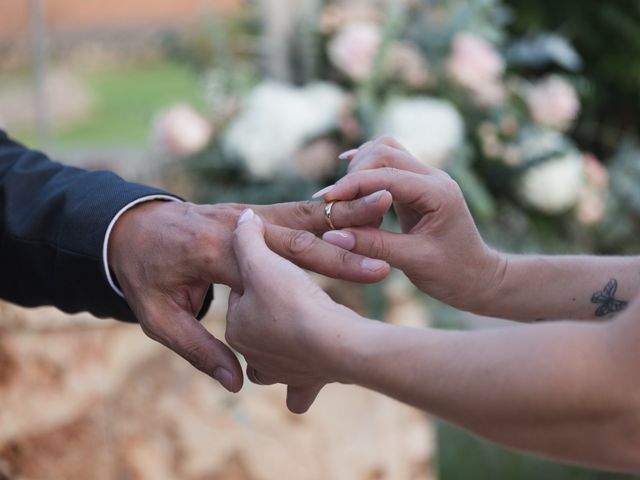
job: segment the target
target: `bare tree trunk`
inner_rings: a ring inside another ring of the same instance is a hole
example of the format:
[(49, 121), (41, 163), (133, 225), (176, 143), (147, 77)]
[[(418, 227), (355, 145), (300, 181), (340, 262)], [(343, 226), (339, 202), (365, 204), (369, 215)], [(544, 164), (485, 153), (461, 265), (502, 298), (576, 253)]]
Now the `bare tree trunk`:
[(43, 0), (29, 0), (32, 67), (34, 95), (34, 115), (36, 126), (37, 141), (40, 147), (45, 147), (49, 139), (50, 127), (50, 120), (46, 90), (47, 56), (46, 39)]
[(271, 78), (286, 82), (292, 81), (293, 76), (290, 61), (290, 49), (292, 38), (295, 33), (299, 19), (308, 9), (311, 0), (257, 0), (263, 22), (263, 34), (262, 51), (263, 67), (266, 74)]

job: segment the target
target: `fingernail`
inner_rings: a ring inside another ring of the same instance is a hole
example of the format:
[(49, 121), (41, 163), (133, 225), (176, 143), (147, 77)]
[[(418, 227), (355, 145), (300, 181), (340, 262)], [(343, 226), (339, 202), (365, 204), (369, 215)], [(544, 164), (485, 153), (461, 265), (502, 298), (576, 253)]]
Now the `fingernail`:
[(238, 220), (237, 225), (240, 225), (250, 220), (254, 217), (254, 213), (252, 209), (248, 208), (249, 209), (245, 209), (241, 215)]
[(315, 193), (312, 197), (314, 199), (321, 197), (328, 193), (335, 188), (335, 185), (330, 185)]
[(330, 231), (323, 234), (323, 240), (334, 245), (347, 250), (352, 250), (355, 246), (356, 241), (354, 235), (348, 232), (338, 231)]
[(366, 258), (361, 261), (362, 268), (367, 271), (376, 272), (387, 267), (387, 263), (381, 260)]
[(213, 374), (213, 378), (220, 382), (228, 391), (233, 391), (233, 376), (229, 370), (219, 367), (214, 370)]
[(379, 191), (369, 195), (364, 198), (365, 203), (369, 204), (373, 204), (377, 202), (382, 196), (385, 192), (386, 191)]
[(355, 155), (358, 151), (358, 149), (351, 149), (340, 154), (338, 157), (341, 160), (348, 160)]

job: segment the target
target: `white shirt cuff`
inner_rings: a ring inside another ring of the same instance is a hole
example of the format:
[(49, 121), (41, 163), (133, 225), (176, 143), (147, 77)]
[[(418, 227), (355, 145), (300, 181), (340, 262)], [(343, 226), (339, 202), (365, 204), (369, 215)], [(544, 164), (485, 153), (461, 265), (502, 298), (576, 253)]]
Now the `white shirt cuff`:
[(176, 201), (181, 201), (180, 199), (167, 195), (158, 194), (141, 197), (135, 200), (124, 207), (115, 215), (107, 228), (103, 244), (103, 266), (107, 280), (110, 286), (120, 297), (125, 298), (123, 293), (121, 290), (116, 284), (111, 274), (108, 259), (108, 244), (112, 230), (116, 223), (122, 215), (130, 209), (139, 204), (142, 203), (155, 200)]

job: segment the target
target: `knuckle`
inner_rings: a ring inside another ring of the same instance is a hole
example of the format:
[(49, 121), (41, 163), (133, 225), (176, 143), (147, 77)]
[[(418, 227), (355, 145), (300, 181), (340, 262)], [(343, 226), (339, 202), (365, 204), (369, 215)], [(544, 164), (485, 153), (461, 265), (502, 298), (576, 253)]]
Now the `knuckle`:
[(385, 144), (375, 144), (363, 159), (354, 166), (353, 171), (366, 170), (370, 170), (389, 167), (394, 163), (395, 159), (396, 151), (392, 148)]
[(377, 138), (376, 141), (379, 145), (380, 144), (387, 146), (395, 146), (397, 143), (397, 141), (393, 136), (386, 134)]
[(382, 168), (382, 170), (385, 176), (392, 177), (397, 177), (399, 176), (401, 171), (398, 169), (394, 167), (390, 166), (387, 166)]
[(459, 185), (455, 180), (445, 173), (442, 180), (441, 185), (442, 197), (444, 201), (449, 207), (449, 208), (458, 206), (465, 203), (464, 196), (462, 191)]
[(207, 358), (206, 351), (200, 344), (194, 343), (189, 343), (182, 348), (182, 354), (185, 359), (196, 368), (200, 370), (204, 370), (207, 364), (206, 359)]
[(309, 218), (313, 217), (317, 210), (318, 203), (310, 201), (301, 201), (294, 204), (294, 214), (296, 218), (302, 221), (308, 220)]
[(285, 247), (286, 251), (291, 257), (295, 257), (303, 255), (311, 251), (314, 247), (318, 240), (312, 233), (305, 231), (295, 231), (285, 240)]
[(337, 267), (335, 271), (337, 278), (345, 278), (345, 271), (347, 270), (346, 266), (355, 263), (354, 261), (355, 255), (345, 250), (340, 249), (336, 251), (334, 259), (336, 263)]
[(199, 228), (194, 232), (190, 247), (191, 248), (197, 251), (208, 251), (211, 247), (215, 245), (215, 239), (211, 232), (207, 229), (203, 228)]
[(390, 253), (390, 249), (388, 244), (385, 239), (380, 236), (374, 236), (371, 242), (371, 246), (370, 250), (372, 255), (377, 258), (388, 258)]
[(390, 157), (390, 151), (389, 147), (383, 144), (378, 144), (372, 149), (371, 156), (374, 161), (380, 162), (386, 160)]
[(462, 196), (462, 192), (460, 187), (458, 183), (450, 176), (448, 174), (444, 173), (445, 176), (442, 184), (443, 188), (447, 195), (453, 198)]

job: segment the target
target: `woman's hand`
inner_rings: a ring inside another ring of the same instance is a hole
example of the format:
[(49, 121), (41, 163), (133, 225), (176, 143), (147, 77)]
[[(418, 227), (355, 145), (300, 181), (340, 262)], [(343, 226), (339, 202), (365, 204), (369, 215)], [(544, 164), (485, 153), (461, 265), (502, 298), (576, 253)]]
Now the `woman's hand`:
[[(109, 264), (142, 328), (147, 335), (179, 354), (198, 369), (218, 380), (232, 393), (240, 390), (243, 380), (242, 370), (234, 354), (225, 344), (214, 337), (196, 318), (202, 308), (205, 295), (212, 283), (223, 283), (238, 291), (242, 289), (242, 283), (232, 244), (233, 233), (239, 216), (247, 207), (235, 204), (200, 205), (177, 202), (154, 201), (141, 204), (129, 210), (116, 222), (108, 244)], [(265, 240), (276, 253), (306, 268), (332, 277), (367, 283), (379, 281), (389, 272), (389, 265), (384, 262), (356, 255), (322, 241), (316, 236), (327, 230), (323, 205), (317, 202), (297, 202), (253, 207), (265, 220)], [(379, 192), (354, 202), (344, 202), (334, 208), (333, 223), (339, 226), (378, 224), (391, 205), (391, 195), (387, 192)]]
[(493, 290), (493, 286), (499, 284), (505, 267), (503, 257), (488, 247), (481, 238), (457, 183), (444, 172), (427, 166), (417, 161), (393, 139), (383, 138), (364, 145), (350, 156), (349, 173), (333, 186), (321, 192), (327, 202), (349, 200), (383, 189), (392, 192), (394, 207), (399, 217), (403, 235), (367, 227), (350, 228), (325, 233), (323, 239), (338, 246), (369, 257), (383, 259), (404, 272), (418, 288), (436, 298), (458, 308), (477, 311), (484, 309), (482, 304), (488, 297), (485, 293)]
[(265, 224), (248, 208), (240, 218), (234, 237), (233, 244), (244, 288), (244, 293), (232, 292), (229, 300), (226, 337), (229, 344), (246, 358), (247, 364), (247, 375), (252, 382), (259, 384), (283, 383), (288, 385), (287, 404), (293, 413), (304, 413), (310, 407), (320, 390), (326, 383), (340, 381), (339, 367), (333, 366), (346, 360), (341, 347), (348, 336), (347, 332), (353, 325), (363, 321), (354, 312), (334, 302), (311, 279), (303, 270), (272, 252), (265, 243)]

